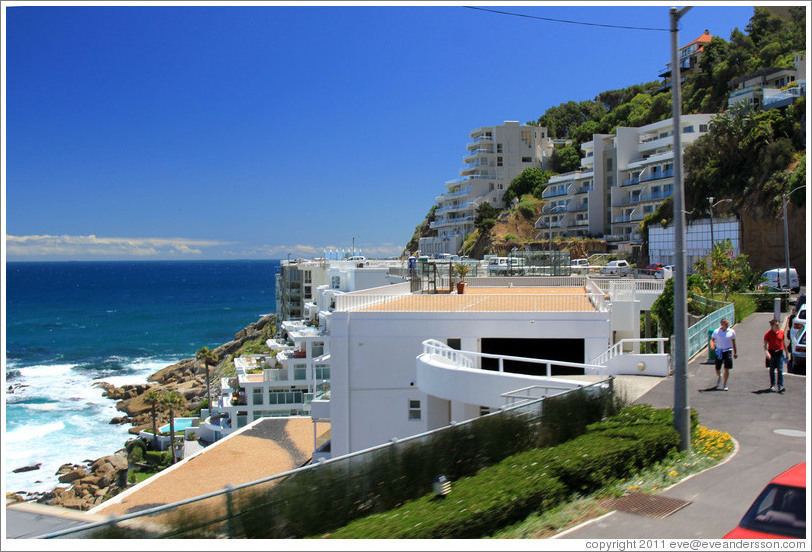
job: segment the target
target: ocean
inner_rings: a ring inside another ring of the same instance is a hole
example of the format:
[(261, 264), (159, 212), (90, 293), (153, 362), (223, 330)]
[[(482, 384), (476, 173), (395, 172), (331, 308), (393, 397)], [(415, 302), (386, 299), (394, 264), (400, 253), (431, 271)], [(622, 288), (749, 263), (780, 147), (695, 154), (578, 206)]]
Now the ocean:
[[(5, 425), (3, 439), (4, 480), (5, 492), (44, 492), (59, 484), (55, 472), (64, 463), (78, 463), (116, 452), (130, 437), (130, 424), (110, 425), (110, 419), (124, 414), (115, 409), (115, 401), (104, 398), (93, 382), (104, 381), (120, 386), (127, 383), (144, 383), (149, 375), (182, 359), (193, 357), (202, 346), (214, 348), (234, 338), (236, 333), (265, 314), (275, 311), (274, 275), (280, 266), (278, 261), (177, 261), (6, 263), (6, 306)], [(13, 473), (15, 468), (41, 463), (39, 470)]]

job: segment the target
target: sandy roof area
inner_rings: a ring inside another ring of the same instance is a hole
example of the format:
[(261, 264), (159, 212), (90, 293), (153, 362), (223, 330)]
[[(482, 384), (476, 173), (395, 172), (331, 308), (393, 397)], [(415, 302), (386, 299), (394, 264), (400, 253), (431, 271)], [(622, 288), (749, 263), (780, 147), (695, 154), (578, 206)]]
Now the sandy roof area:
[(583, 287), (554, 287), (468, 287), (463, 294), (415, 294), (392, 296), (374, 304), (364, 305), (352, 310), (371, 312), (375, 311), (408, 312), (529, 312), (590, 311), (596, 310)]
[[(249, 425), (240, 432), (231, 435), (203, 449), (198, 453), (155, 475), (129, 490), (100, 505), (91, 513), (105, 515), (121, 515), (190, 498), (222, 489), (228, 484), (237, 485), (260, 479), (299, 467), (310, 459), (313, 449), (313, 421), (309, 418), (266, 418)], [(329, 430), (329, 424), (319, 423), (318, 428), (319, 434)]]

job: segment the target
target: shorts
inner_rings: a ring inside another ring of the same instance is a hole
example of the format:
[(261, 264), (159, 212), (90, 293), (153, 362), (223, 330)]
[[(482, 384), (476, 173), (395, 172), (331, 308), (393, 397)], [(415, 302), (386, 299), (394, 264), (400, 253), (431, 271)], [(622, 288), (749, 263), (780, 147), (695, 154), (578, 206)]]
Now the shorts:
[(720, 370), (723, 364), (725, 368), (729, 370), (733, 368), (733, 355), (732, 350), (720, 351), (717, 350), (717, 355), (715, 363), (716, 370)]

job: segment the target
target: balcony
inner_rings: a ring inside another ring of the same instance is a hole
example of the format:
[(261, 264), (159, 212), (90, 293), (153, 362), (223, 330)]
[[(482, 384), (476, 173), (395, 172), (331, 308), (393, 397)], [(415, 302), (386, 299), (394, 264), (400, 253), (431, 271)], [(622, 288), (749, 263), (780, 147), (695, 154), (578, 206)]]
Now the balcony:
[(431, 221), (430, 228), (434, 229), (437, 228), (442, 228), (452, 226), (457, 226), (462, 225), (468, 223), (472, 223), (474, 218), (473, 216), (468, 216), (464, 217), (460, 217), (449, 219)]
[(490, 136), (481, 136), (476, 138), (471, 142), (466, 145), (466, 149), (470, 151), (477, 149), (484, 145), (489, 144), (493, 144), (493, 138)]
[(445, 206), (436, 210), (434, 213), (438, 215), (457, 211), (465, 210), (469, 210), (475, 208), (474, 202), (470, 201), (465, 201), (454, 204)]
[(568, 227), (584, 227), (589, 225), (589, 220), (587, 219), (575, 219), (577, 220), (572, 220), (568, 222)]
[(635, 177), (624, 180), (621, 185), (622, 187), (627, 186), (638, 184), (640, 183), (640, 178), (638, 177)]
[(464, 163), (469, 163), (473, 160), (477, 158), (481, 155), (489, 154), (493, 154), (494, 152), (493, 148), (478, 148), (471, 151), (464, 157)]
[(498, 180), (497, 176), (494, 174), (485, 174), (483, 175), (475, 175), (463, 176), (446, 182), (446, 185), (453, 185), (471, 181), (474, 180)]
[(646, 182), (659, 179), (670, 178), (674, 176), (674, 172), (672, 168), (671, 170), (653, 172), (642, 175), (639, 180), (641, 182)]
[(583, 194), (588, 193), (588, 192), (593, 190), (595, 188), (592, 186), (586, 186), (588, 187), (583, 187), (578, 189), (574, 191), (574, 195)]
[(571, 205), (566, 208), (567, 212), (583, 212), (588, 211), (588, 206), (587, 202), (579, 205)]
[(542, 199), (545, 199), (554, 197), (558, 197), (568, 195), (567, 188), (561, 189), (554, 189), (546, 188), (542, 195)]

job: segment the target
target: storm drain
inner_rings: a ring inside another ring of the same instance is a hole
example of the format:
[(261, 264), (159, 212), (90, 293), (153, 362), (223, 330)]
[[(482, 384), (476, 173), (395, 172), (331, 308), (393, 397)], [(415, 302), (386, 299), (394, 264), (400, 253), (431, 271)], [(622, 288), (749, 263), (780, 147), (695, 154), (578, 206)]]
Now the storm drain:
[(663, 519), (690, 504), (691, 501), (682, 500), (647, 494), (639, 492), (632, 492), (622, 497), (608, 500), (602, 503), (602, 506), (615, 510), (633, 514)]

